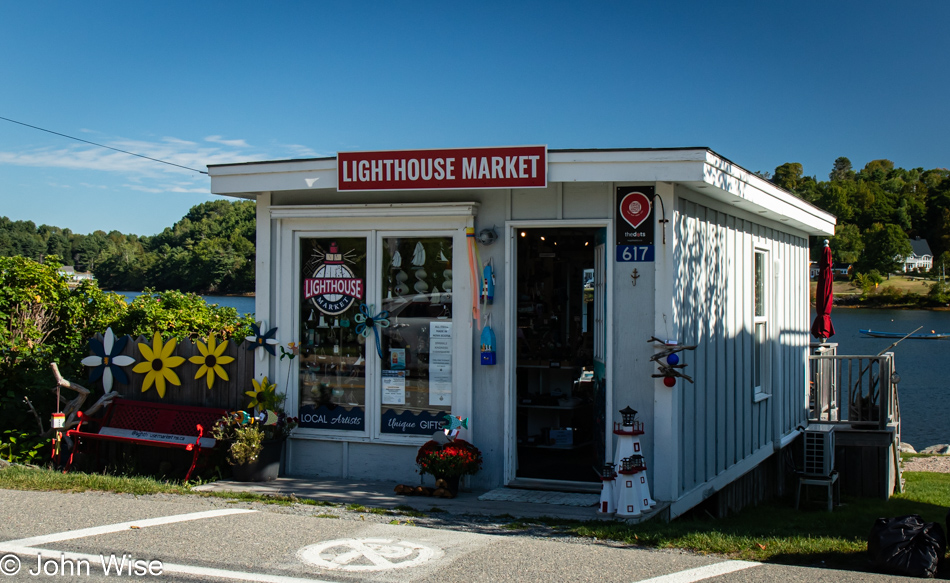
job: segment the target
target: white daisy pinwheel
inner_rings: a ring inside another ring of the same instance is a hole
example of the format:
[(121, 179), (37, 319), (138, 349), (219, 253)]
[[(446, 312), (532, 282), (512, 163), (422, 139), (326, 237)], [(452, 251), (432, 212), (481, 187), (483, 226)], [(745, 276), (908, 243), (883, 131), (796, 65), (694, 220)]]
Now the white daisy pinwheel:
[(110, 327), (106, 331), (101, 342), (94, 338), (89, 340), (89, 347), (94, 354), (85, 358), (81, 362), (84, 366), (92, 367), (89, 374), (90, 381), (95, 381), (101, 379), (105, 393), (111, 393), (114, 379), (123, 384), (128, 384), (129, 380), (127, 375), (121, 367), (129, 366), (135, 362), (134, 358), (121, 354), (127, 343), (128, 337), (124, 336), (117, 341)]

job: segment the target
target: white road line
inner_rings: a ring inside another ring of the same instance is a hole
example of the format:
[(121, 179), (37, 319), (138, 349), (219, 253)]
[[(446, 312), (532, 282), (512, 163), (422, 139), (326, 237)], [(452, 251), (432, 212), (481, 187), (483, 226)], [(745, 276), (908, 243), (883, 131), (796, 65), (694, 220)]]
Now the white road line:
[[(324, 580), (245, 572), (177, 564), (163, 563), (162, 568), (162, 574), (177, 574), (219, 578), (229, 580), (268, 583), (337, 583)], [(34, 561), (36, 556), (42, 552), (48, 558), (59, 560), (61, 555), (64, 560), (72, 561), (85, 560), (91, 564), (90, 573), (95, 573), (101, 562), (101, 556), (81, 553), (54, 551), (49, 549), (34, 548), (23, 546), (14, 546), (4, 543), (0, 543), (0, 553), (10, 553), (32, 557)], [(51, 552), (56, 554), (50, 557)], [(24, 569), (30, 566), (25, 564)]]
[(761, 565), (762, 563), (742, 561), (727, 561), (723, 562), (660, 576), (640, 581), (636, 583), (691, 583)]
[(1, 542), (0, 545), (7, 546), (19, 546), (23, 547), (36, 546), (57, 542), (129, 530), (133, 527), (141, 528), (236, 514), (252, 513), (257, 511), (248, 509), (221, 509), (223, 510), (206, 511), (125, 522), (82, 529)]

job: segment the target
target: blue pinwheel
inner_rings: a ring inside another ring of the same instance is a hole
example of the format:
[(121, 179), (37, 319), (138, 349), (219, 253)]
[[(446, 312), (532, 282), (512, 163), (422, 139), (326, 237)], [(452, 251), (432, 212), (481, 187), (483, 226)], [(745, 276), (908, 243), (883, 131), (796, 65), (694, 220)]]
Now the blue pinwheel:
[(389, 311), (382, 311), (375, 315), (370, 315), (374, 310), (374, 305), (361, 304), (359, 313), (354, 316), (354, 320), (357, 324), (355, 329), (356, 333), (364, 337), (368, 337), (371, 328), (375, 334), (375, 340), (377, 352), (380, 358), (383, 358), (379, 333), (379, 328), (385, 328), (390, 326), (389, 315)]
[[(246, 350), (255, 350), (258, 348), (263, 348), (273, 356), (276, 356), (275, 346), (281, 343), (274, 338), (279, 328), (275, 327), (262, 334), (261, 329), (264, 323), (262, 321), (260, 326), (256, 323), (251, 324), (253, 333), (253, 336), (246, 336), (247, 343)], [(258, 353), (260, 358), (263, 358), (263, 353)]]
[(88, 379), (93, 382), (101, 378), (105, 393), (111, 392), (114, 379), (123, 384), (129, 384), (128, 377), (122, 367), (128, 366), (136, 362), (132, 357), (121, 354), (128, 341), (128, 335), (116, 340), (110, 326), (104, 334), (102, 342), (94, 338), (89, 340), (89, 348), (94, 354), (83, 359), (80, 363), (91, 368)]

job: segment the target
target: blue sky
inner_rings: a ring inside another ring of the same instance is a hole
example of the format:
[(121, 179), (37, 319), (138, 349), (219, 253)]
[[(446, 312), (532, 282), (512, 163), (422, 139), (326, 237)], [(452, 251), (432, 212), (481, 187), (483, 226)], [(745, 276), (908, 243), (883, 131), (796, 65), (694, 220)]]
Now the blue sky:
[[(944, 0), (923, 1), (582, 2), (106, 2), (0, 2), (0, 116), (194, 168), (216, 163), (335, 155), (337, 151), (540, 144), (555, 148), (667, 147), (707, 146), (751, 171), (771, 171), (784, 162), (802, 162), (806, 173), (825, 180), (836, 156), (847, 156), (858, 169), (872, 159), (887, 158), (904, 167), (950, 167), (950, 34), (950, 4)], [(212, 199), (207, 176), (90, 146), (0, 120), (0, 216), (69, 228), (77, 233), (112, 230), (150, 236), (175, 223), (194, 205)]]

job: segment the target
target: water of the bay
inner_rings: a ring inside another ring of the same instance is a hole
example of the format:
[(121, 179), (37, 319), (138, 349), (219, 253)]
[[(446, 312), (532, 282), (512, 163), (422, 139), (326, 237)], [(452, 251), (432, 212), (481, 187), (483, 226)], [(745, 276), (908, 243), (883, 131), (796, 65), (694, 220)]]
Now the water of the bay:
[[(255, 298), (252, 296), (200, 296), (209, 304), (215, 304), (225, 307), (232, 307), (236, 309), (239, 315), (252, 314), (255, 312)], [(116, 291), (116, 293), (125, 297), (130, 302), (143, 293), (136, 291)]]
[[(902, 440), (918, 449), (937, 444), (950, 443), (950, 344), (950, 340), (924, 340), (906, 339), (891, 350), (895, 355), (896, 369), (901, 378), (898, 388), (900, 401)], [(845, 309), (834, 308), (831, 315), (837, 334), (828, 341), (838, 343), (838, 355), (875, 355), (897, 340), (862, 336), (859, 329), (891, 332), (908, 333), (922, 325), (921, 333), (950, 333), (950, 311)]]

